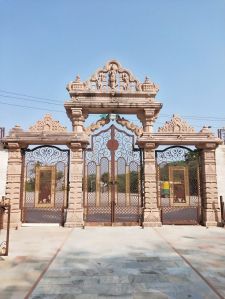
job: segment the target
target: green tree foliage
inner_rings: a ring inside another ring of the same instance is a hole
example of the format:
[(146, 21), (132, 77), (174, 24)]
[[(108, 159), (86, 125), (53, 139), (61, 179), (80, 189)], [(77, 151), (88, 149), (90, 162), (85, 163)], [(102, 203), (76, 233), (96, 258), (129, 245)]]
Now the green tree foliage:
[(87, 188), (88, 190), (86, 191), (91, 192), (95, 192), (96, 190), (96, 174), (90, 174), (92, 175), (88, 175), (87, 180)]

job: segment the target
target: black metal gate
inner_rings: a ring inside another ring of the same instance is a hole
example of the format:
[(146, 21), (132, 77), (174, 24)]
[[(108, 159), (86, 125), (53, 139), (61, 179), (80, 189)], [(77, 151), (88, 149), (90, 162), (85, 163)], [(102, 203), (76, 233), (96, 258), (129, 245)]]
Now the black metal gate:
[(39, 223), (59, 223), (63, 225), (64, 221), (64, 208), (67, 207), (68, 187), (68, 180), (69, 150), (61, 149), (54, 146), (39, 146), (33, 149), (28, 149), (24, 150), (24, 179), (23, 196), (21, 204), (22, 206), (22, 222)]
[(139, 148), (135, 148), (134, 143), (134, 136), (125, 131), (120, 130), (116, 126), (112, 125), (110, 127), (92, 136), (91, 141), (91, 147), (85, 151), (84, 188), (84, 217), (86, 223), (98, 223), (111, 225), (114, 223), (127, 224), (136, 224), (140, 223), (141, 217), (141, 208), (142, 204), (141, 195), (141, 156)]
[(199, 172), (199, 155), (197, 150), (192, 150), (188, 148), (172, 146), (163, 150), (156, 151), (156, 157), (158, 173), (158, 203), (161, 209), (162, 223), (165, 224), (198, 224), (201, 219), (201, 204), (200, 195)]

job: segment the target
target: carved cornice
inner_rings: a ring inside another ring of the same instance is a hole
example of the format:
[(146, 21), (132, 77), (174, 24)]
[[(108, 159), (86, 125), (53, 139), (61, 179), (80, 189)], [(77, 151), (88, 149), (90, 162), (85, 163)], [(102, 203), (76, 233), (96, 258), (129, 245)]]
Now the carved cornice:
[(54, 120), (50, 114), (46, 114), (42, 120), (37, 121), (35, 125), (34, 125), (29, 128), (29, 132), (66, 132), (67, 130), (67, 128), (62, 126), (59, 121)]
[(117, 115), (116, 122), (119, 124), (125, 127), (129, 130), (133, 132), (135, 135), (139, 137), (140, 136), (143, 134), (143, 128), (138, 126), (122, 117), (118, 116)]
[(78, 75), (75, 80), (71, 82), (67, 85), (67, 90), (70, 92), (88, 91), (101, 92), (142, 92), (149, 93), (155, 96), (159, 90), (159, 86), (155, 85), (147, 76), (143, 83), (136, 79), (130, 71), (122, 67), (120, 63), (115, 60), (110, 60), (104, 67), (99, 69), (92, 75), (90, 79), (82, 83)]
[(195, 131), (193, 127), (192, 127), (185, 121), (178, 116), (177, 115), (173, 115), (172, 119), (170, 121), (166, 121), (166, 122), (163, 127), (162, 127), (158, 129), (158, 133), (195, 133)]

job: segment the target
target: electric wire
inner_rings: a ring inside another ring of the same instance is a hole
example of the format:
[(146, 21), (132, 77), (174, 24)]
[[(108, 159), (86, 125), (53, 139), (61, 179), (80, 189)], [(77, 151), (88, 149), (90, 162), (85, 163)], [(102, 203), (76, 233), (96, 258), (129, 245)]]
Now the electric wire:
[[(0, 99), (1, 97), (8, 98), (23, 101), (29, 101), (34, 103), (36, 102), (45, 104), (49, 105), (62, 106), (64, 102), (45, 97), (41, 97), (30, 95), (24, 93), (20, 93), (3, 89), (0, 89)], [(224, 121), (225, 123), (225, 117), (206, 116), (194, 115), (178, 115), (181, 117), (185, 119), (186, 120), (203, 121), (204, 120), (212, 122), (220, 122)], [(56, 112), (65, 113), (65, 111), (63, 110), (56, 110), (47, 108), (43, 108), (32, 106), (22, 105), (0, 101), (0, 104), (4, 105), (20, 107), (21, 108), (26, 108), (38, 110), (42, 110)], [(159, 115), (158, 119), (165, 118), (169, 118), (172, 116), (169, 114), (163, 114), (163, 113)], [(1, 93), (6, 93), (4, 94)]]

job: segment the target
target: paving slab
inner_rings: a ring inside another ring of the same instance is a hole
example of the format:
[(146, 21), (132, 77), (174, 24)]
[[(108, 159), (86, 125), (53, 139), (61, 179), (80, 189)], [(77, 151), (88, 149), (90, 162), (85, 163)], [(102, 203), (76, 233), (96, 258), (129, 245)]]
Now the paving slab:
[(10, 256), (0, 261), (1, 272), (0, 299), (20, 299), (25, 298), (40, 299), (115, 298), (125, 298), (140, 299), (144, 298), (161, 299), (212, 299), (225, 298), (225, 230), (221, 228), (213, 228), (207, 229), (200, 226), (165, 226), (158, 228), (120, 227), (88, 227), (84, 229), (48, 228), (22, 228), (17, 231), (12, 231), (11, 237)]
[(1, 257), (0, 264), (0, 299), (19, 299), (24, 298), (28, 292), (46, 268), (49, 262), (64, 243), (68, 234), (71, 232), (71, 229), (67, 229), (60, 227), (28, 227), (17, 230), (11, 230), (10, 233), (9, 252), (9, 256), (5, 257)]

